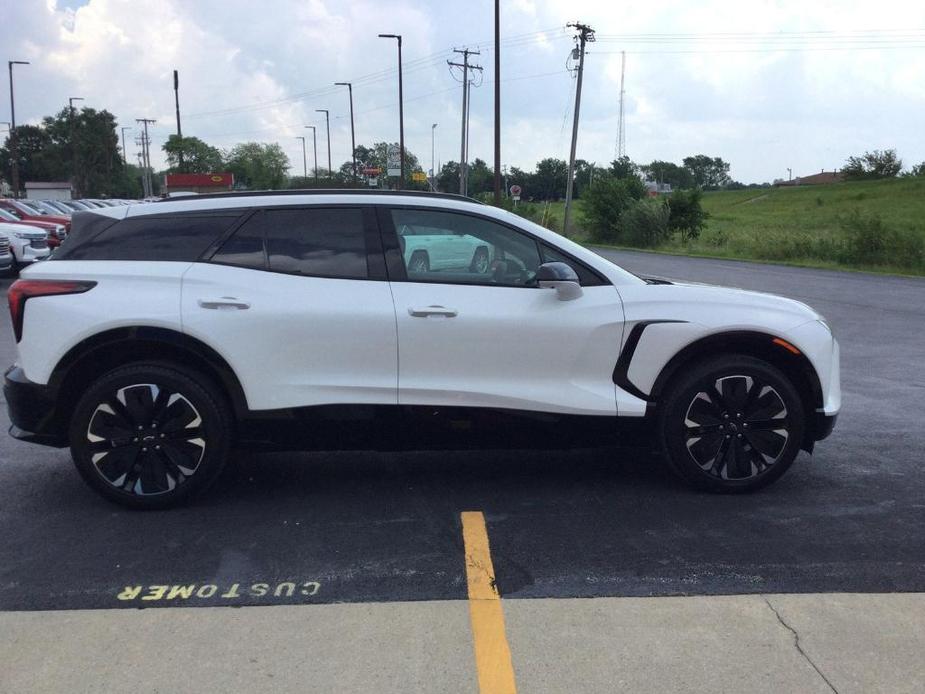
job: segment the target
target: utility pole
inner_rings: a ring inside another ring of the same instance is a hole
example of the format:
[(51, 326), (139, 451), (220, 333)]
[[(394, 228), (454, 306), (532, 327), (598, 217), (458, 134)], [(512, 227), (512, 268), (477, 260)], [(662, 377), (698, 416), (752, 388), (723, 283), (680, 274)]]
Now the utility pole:
[(329, 172), (328, 177), (329, 181), (332, 177), (331, 151), (330, 138), (329, 115), (329, 111), (325, 109), (316, 109), (316, 112), (324, 112), (326, 119), (327, 145), (328, 163), (328, 170)]
[(352, 84), (348, 82), (336, 82), (334, 86), (347, 86), (349, 94), (351, 133), (351, 151), (353, 176), (354, 184), (356, 184), (358, 180), (356, 157), (355, 132), (354, 125), (354, 115), (352, 91)]
[(404, 138), (403, 115), (403, 85), (402, 62), (402, 36), (394, 34), (379, 34), (379, 38), (392, 38), (397, 39), (398, 55), (399, 98), (400, 136), (400, 174), (398, 190), (403, 188), (405, 172), (405, 153)]
[(125, 131), (133, 128), (130, 125), (125, 127), (121, 127), (121, 135), (123, 155), (123, 162), (127, 167), (127, 153), (125, 143)]
[(74, 187), (77, 193), (77, 197), (83, 197), (83, 190), (77, 185), (78, 174), (79, 170), (78, 165), (78, 159), (76, 137), (73, 102), (85, 100), (81, 97), (69, 97), (69, 116), (70, 134), (72, 150), (72, 162)]
[(11, 114), (10, 137), (11, 163), (11, 178), (13, 198), (19, 198), (19, 171), (18, 148), (18, 136), (16, 131), (15, 106), (13, 79), (13, 65), (29, 65), (30, 63), (26, 61), (8, 61), (10, 92)]
[(576, 95), (567, 182), (565, 207), (563, 218), (563, 236), (568, 236), (568, 227), (573, 190), (573, 183), (575, 164), (580, 107), (585, 51), (586, 42), (594, 42), (594, 30), (589, 26), (577, 22), (566, 25), (575, 28), (578, 32), (576, 39), (579, 45), (577, 49), (578, 59)]
[(175, 96), (175, 104), (177, 128), (177, 135), (181, 142), (177, 144), (180, 145), (178, 153), (179, 165), (181, 172), (185, 172), (184, 163), (184, 159), (182, 143), (182, 136), (179, 101), (179, 95), (178, 91), (179, 87), (178, 70), (173, 70), (173, 77)]
[(495, 0), (495, 36), (494, 77), (494, 204), (499, 207), (501, 203), (501, 142), (500, 117), (500, 0)]
[(435, 156), (435, 131), (438, 125), (437, 123), (432, 123), (432, 154), (431, 177), (431, 187), (432, 191), (436, 191), (436, 179)]
[(143, 181), (145, 182), (146, 196), (153, 196), (153, 183), (151, 175), (150, 154), (150, 139), (148, 133), (148, 124), (152, 125), (156, 124), (156, 119), (140, 118), (135, 121), (144, 125), (144, 132), (141, 139), (143, 164), (144, 168), (143, 173)]
[(298, 136), (295, 138), (301, 140), (302, 144), (303, 158), (303, 177), (307, 180), (307, 167), (306, 144), (306, 138), (303, 136)]
[(787, 167), (788, 175), (788, 181), (791, 181), (792, 179), (792, 169), (791, 167)]
[(625, 50), (621, 54), (621, 75), (619, 101), (619, 110), (618, 133), (616, 152), (616, 158), (619, 159), (626, 155), (625, 130), (625, 111), (624, 107), (625, 95)]
[(311, 129), (313, 133), (313, 149), (314, 171), (314, 183), (316, 187), (318, 184), (318, 176), (317, 153), (316, 126), (308, 125), (310, 126), (303, 126), (307, 129)]
[(463, 63), (458, 63), (448, 60), (447, 65), (462, 68), (463, 97), (462, 102), (461, 137), (459, 172), (460, 181), (459, 186), (459, 193), (467, 196), (467, 174), (468, 114), (469, 70), (482, 71), (482, 66), (469, 64), (469, 55), (479, 55), (480, 51), (472, 51), (468, 49), (454, 49), (454, 53), (463, 54)]

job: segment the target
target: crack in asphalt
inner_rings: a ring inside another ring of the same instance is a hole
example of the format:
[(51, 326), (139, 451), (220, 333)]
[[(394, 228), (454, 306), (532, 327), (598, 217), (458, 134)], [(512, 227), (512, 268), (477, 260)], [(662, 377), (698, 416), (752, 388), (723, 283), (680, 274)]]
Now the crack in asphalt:
[(768, 598), (764, 598), (764, 600), (770, 610), (773, 612), (781, 626), (788, 630), (794, 636), (794, 645), (796, 649), (800, 654), (813, 668), (834, 694), (838, 694), (838, 691), (826, 676), (802, 648), (800, 644), (800, 638), (799, 633), (784, 620), (776, 608), (773, 606)]

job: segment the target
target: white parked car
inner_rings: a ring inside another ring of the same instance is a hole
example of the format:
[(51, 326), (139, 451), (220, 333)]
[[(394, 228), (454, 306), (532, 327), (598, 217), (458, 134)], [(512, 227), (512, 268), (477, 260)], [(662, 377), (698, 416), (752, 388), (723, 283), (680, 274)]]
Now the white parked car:
[(28, 265), (48, 257), (50, 251), (47, 232), (39, 227), (34, 227), (24, 224), (0, 223), (0, 231), (9, 241), (10, 249), (14, 258), (14, 265), (20, 267)]
[(0, 232), (0, 274), (7, 274), (13, 271), (14, 267), (14, 259), (11, 251), (11, 247), (9, 239), (4, 233)]
[[(75, 215), (73, 231), (50, 260), (29, 268), (8, 292), (19, 357), (6, 376), (5, 393), (15, 438), (68, 447), (86, 482), (106, 497), (132, 507), (166, 507), (188, 498), (216, 478), (233, 445), (304, 445), (338, 432), (337, 446), (352, 447), (379, 421), (391, 434), (418, 433), (407, 421), (423, 411), (429, 423), (440, 413), (481, 421), (517, 413), (551, 425), (556, 421), (592, 422), (612, 432), (643, 427), (657, 440), (673, 469), (692, 485), (718, 491), (752, 491), (782, 476), (799, 453), (830, 433), (840, 407), (839, 348), (822, 316), (802, 303), (777, 296), (717, 287), (676, 284), (637, 277), (573, 242), (505, 211), (450, 195), (321, 191), (315, 193), (210, 195)], [(429, 268), (415, 268), (407, 248), (412, 241), (431, 258)], [(452, 254), (440, 246), (460, 239), (467, 250)], [(473, 261), (483, 247), (488, 264)]]

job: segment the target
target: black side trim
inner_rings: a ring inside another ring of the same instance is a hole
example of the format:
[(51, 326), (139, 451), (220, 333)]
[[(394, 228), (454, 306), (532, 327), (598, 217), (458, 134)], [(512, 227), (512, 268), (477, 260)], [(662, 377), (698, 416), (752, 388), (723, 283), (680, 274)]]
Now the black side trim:
[(20, 367), (14, 366), (8, 369), (5, 375), (3, 390), (11, 423), (10, 435), (21, 440), (59, 447), (66, 446), (66, 439), (56, 421), (54, 396), (48, 387), (29, 381)]
[(652, 320), (638, 322), (632, 328), (615, 366), (613, 374), (613, 382), (623, 390), (643, 400), (651, 401), (650, 396), (644, 393), (628, 379), (628, 373), (635, 351), (645, 330), (649, 325), (671, 323), (685, 323), (689, 321), (677, 320)]

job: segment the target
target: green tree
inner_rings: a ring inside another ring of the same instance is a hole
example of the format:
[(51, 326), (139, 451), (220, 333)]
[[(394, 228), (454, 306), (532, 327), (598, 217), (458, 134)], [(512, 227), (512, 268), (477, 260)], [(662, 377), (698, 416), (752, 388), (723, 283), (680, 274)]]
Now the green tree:
[(225, 157), (225, 168), (234, 174), (236, 186), (258, 190), (274, 190), (286, 187), (288, 170), (290, 166), (288, 157), (279, 145), (275, 143), (270, 144), (254, 142), (237, 144)]
[(730, 165), (718, 157), (711, 157), (701, 154), (695, 156), (685, 157), (683, 161), (684, 167), (690, 171), (694, 185), (707, 189), (715, 189), (721, 187), (730, 180), (728, 175)]
[(640, 200), (646, 196), (645, 186), (638, 177), (616, 178), (610, 173), (597, 178), (583, 196), (582, 214), (584, 225), (595, 241), (611, 243), (621, 243), (622, 230), (621, 217), (634, 201)]
[(902, 168), (902, 160), (898, 156), (895, 149), (866, 151), (863, 156), (853, 156), (849, 158), (842, 172), (846, 179), (853, 180), (878, 179), (897, 177)]
[(437, 187), (441, 192), (452, 193), (459, 193), (459, 162), (451, 161), (443, 164), (437, 176)]
[(618, 179), (633, 177), (637, 177), (639, 173), (639, 167), (631, 161), (629, 157), (625, 155), (611, 162), (610, 171), (613, 176)]
[[(363, 168), (378, 168), (382, 170), (380, 177), (380, 185), (385, 186), (397, 182), (394, 177), (389, 179), (386, 175), (388, 159), (388, 150), (390, 146), (398, 147), (398, 143), (378, 142), (371, 147), (358, 145), (355, 150), (358, 171), (361, 176)], [(429, 184), (414, 182), (412, 176), (413, 172), (423, 172), (418, 157), (405, 147), (405, 175), (403, 189), (429, 189)], [(342, 164), (338, 171), (344, 175), (344, 181), (352, 180), (352, 159)], [(321, 175), (321, 169), (319, 169), (319, 178)]]
[(673, 189), (687, 189), (695, 186), (693, 176), (690, 170), (684, 167), (671, 162), (657, 160), (653, 160), (650, 164), (641, 166), (640, 170), (650, 180), (660, 183), (665, 183), (670, 184)]
[(565, 197), (568, 171), (568, 164), (564, 160), (553, 158), (546, 158), (537, 163), (535, 171), (532, 177), (532, 198), (546, 200), (556, 200)]
[(922, 162), (921, 164), (913, 166), (910, 172), (911, 176), (917, 177), (921, 176), (925, 176), (925, 162)]
[(669, 213), (668, 226), (671, 231), (679, 233), (684, 240), (688, 240), (698, 238), (704, 226), (708, 215), (702, 208), (701, 202), (703, 194), (700, 189), (695, 188), (688, 191), (676, 190), (668, 197), (668, 205)]
[[(217, 148), (209, 145), (197, 137), (185, 137), (181, 138), (175, 134), (171, 134), (162, 148), (166, 155), (169, 166), (168, 173), (210, 173), (223, 171), (224, 166), (221, 151)], [(181, 154), (183, 162), (182, 167), (180, 163)]]

